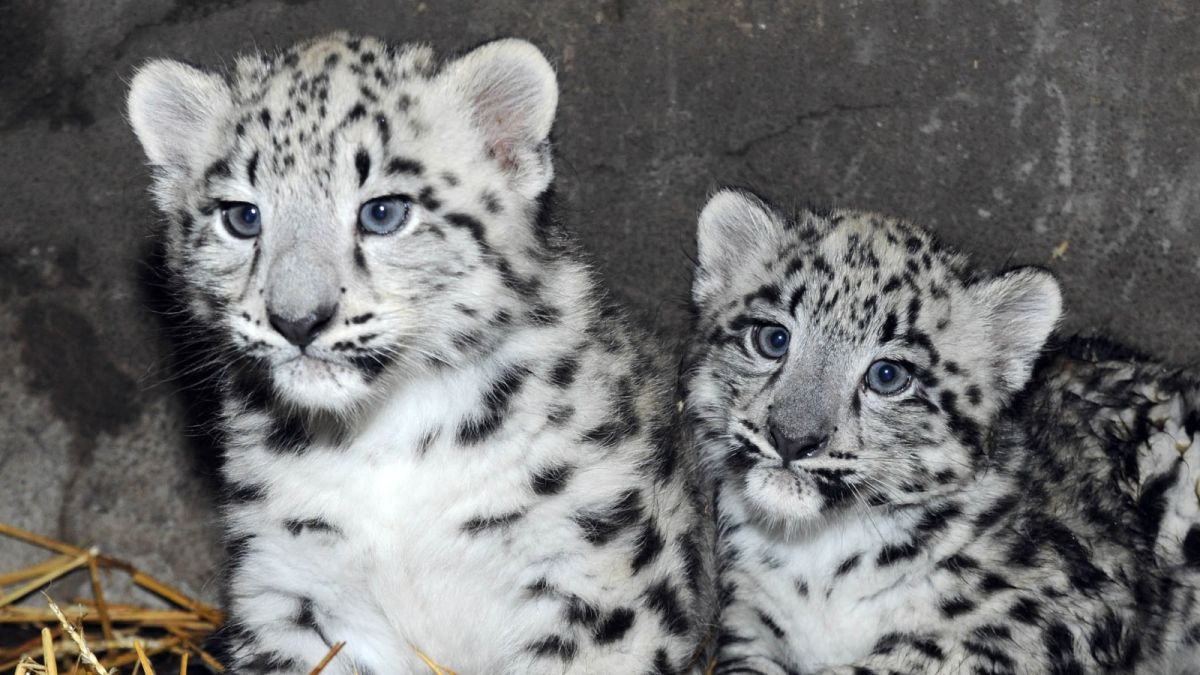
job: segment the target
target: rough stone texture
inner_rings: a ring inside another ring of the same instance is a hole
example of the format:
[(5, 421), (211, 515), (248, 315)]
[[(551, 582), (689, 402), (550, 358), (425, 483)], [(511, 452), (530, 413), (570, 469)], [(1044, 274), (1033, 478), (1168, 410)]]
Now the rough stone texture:
[[(1, 521), (101, 547), (210, 598), (216, 595), (209, 450), (190, 431), (140, 277), (154, 223), (142, 155), (122, 115), (127, 82), (135, 65), (157, 55), (217, 66), (237, 51), (278, 46), (339, 27), (400, 41), (423, 40), (452, 52), (504, 34), (526, 37), (541, 45), (559, 69), (563, 94), (557, 134), (563, 212), (618, 295), (674, 340), (684, 328), (694, 217), (710, 189), (728, 183), (751, 185), (782, 200), (862, 207), (896, 213), (928, 225), (987, 264), (1042, 263), (1064, 280), (1071, 330), (1102, 331), (1177, 362), (1200, 360), (1200, 227), (1200, 6), (1194, 0), (997, 2), (665, 2), (451, 1), (82, 1), (6, 0), (0, 6), (0, 355), (6, 367), (0, 382)], [(35, 552), (0, 541), (0, 568), (37, 558)]]

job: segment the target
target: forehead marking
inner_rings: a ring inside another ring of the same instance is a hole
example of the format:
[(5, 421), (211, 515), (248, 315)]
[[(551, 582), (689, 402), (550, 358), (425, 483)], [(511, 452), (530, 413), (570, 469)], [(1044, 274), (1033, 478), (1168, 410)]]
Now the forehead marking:
[(370, 158), (365, 149), (359, 148), (356, 153), (354, 161), (358, 177), (358, 184), (360, 188), (364, 185), (369, 175), (371, 165)]
[(259, 152), (256, 150), (251, 156), (247, 162), (246, 171), (248, 181), (251, 187), (255, 187), (256, 183), (257, 168), (259, 159)]

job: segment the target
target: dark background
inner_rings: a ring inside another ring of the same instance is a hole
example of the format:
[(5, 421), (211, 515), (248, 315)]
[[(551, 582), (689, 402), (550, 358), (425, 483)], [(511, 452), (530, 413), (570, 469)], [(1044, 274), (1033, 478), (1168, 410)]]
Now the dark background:
[[(1106, 333), (1177, 363), (1200, 362), (1200, 227), (1200, 4), (1194, 0), (953, 2), (948, 0), (729, 2), (385, 1), (132, 1), (0, 0), (0, 364), (0, 520), (83, 544), (93, 543), (206, 597), (215, 597), (214, 513), (177, 382), (171, 379), (165, 346), (137, 279), (155, 224), (142, 154), (122, 115), (128, 80), (136, 64), (161, 55), (217, 67), (239, 51), (273, 48), (340, 27), (397, 41), (427, 40), (444, 54), (507, 34), (534, 40), (558, 68), (562, 93), (556, 136), (563, 215), (593, 255), (614, 293), (663, 333), (666, 346), (683, 336), (694, 218), (709, 191), (725, 183), (751, 185), (785, 203), (854, 206), (902, 215), (932, 228), (991, 268), (1018, 262), (1048, 265), (1064, 281), (1070, 330)], [(0, 570), (42, 555), (0, 541)]]

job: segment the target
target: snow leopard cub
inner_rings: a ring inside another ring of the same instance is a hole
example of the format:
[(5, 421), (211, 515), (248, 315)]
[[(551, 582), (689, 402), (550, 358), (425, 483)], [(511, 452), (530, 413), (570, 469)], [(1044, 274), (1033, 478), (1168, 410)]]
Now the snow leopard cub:
[(675, 368), (609, 304), (565, 232), (545, 211), (553, 172), (548, 140), (558, 99), (554, 70), (529, 43), (505, 39), (441, 62), (424, 46), (398, 46), (338, 34), (275, 53), (241, 57), (229, 74), (214, 74), (172, 61), (154, 61), (137, 72), (128, 101), (131, 122), (155, 171), (154, 196), (167, 218), (167, 260), (179, 294), (215, 345), (211, 363), (224, 391), (220, 423), (226, 447), (229, 625), (223, 636), (234, 673), (306, 673), (340, 640), (346, 644), (326, 673), (428, 672), (424, 657), (461, 673), (677, 673), (692, 664), (710, 620), (710, 532), (691, 454), (683, 442), (670, 377)]
[(699, 218), (699, 263), (693, 287), (698, 329), (686, 366), (689, 414), (699, 430), (705, 467), (718, 478), (719, 673), (1200, 673), (1200, 379), (1085, 342), (1061, 341), (1036, 363), (1060, 316), (1060, 290), (1051, 275), (1029, 267), (984, 277), (916, 226), (858, 211), (803, 212), (792, 219), (748, 193), (727, 190), (714, 196)]

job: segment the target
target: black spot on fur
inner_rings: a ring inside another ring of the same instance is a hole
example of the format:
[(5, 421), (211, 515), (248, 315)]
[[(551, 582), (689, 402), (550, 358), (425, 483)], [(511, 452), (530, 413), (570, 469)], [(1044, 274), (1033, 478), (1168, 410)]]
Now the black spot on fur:
[(228, 178), (231, 174), (228, 162), (223, 159), (216, 161), (206, 169), (203, 177), (205, 182), (207, 182), (215, 178)]
[(862, 553), (855, 553), (839, 564), (834, 573), (835, 578), (847, 574), (858, 566), (861, 561)]
[(694, 594), (699, 593), (703, 582), (704, 568), (701, 551), (697, 542), (702, 538), (691, 531), (680, 536), (677, 541), (677, 545), (683, 564), (683, 571), (689, 588)]
[(524, 516), (523, 512), (518, 511), (509, 513), (490, 516), (481, 516), (473, 518), (465, 522), (461, 527), (461, 531), (467, 534), (476, 535), (492, 530), (503, 528), (517, 521)]
[(458, 430), (458, 439), (461, 444), (468, 445), (477, 444), (484, 441), (499, 429), (503, 422), (512, 400), (520, 391), (530, 373), (527, 367), (515, 365), (507, 368), (490, 386), (483, 396), (482, 401), (483, 411), (463, 422)]
[(1182, 548), (1184, 563), (1189, 566), (1196, 567), (1200, 567), (1200, 525), (1192, 525), (1185, 536), (1183, 541)]
[(577, 596), (571, 596), (568, 600), (564, 609), (565, 618), (568, 623), (574, 625), (579, 625), (594, 626), (600, 619), (600, 611), (596, 606), (588, 602)]
[(976, 605), (973, 601), (962, 596), (955, 596), (941, 601), (939, 606), (944, 616), (948, 618), (953, 618), (970, 612), (974, 610)]
[(988, 572), (980, 579), (979, 586), (980, 590), (985, 593), (992, 593), (1003, 590), (1013, 589), (1014, 587), (1006, 578), (999, 574), (994, 572)]
[(884, 546), (880, 551), (876, 559), (876, 565), (880, 567), (888, 566), (915, 557), (921, 550), (915, 541), (909, 541), (901, 544), (889, 544)]
[(964, 554), (956, 553), (940, 561), (937, 566), (957, 574), (960, 574), (965, 571), (977, 569), (980, 564), (973, 558)]
[(638, 432), (641, 425), (633, 405), (637, 394), (635, 385), (631, 376), (625, 376), (619, 379), (611, 397), (612, 408), (606, 421), (583, 433), (583, 441), (590, 443), (594, 443), (602, 447), (613, 447)]
[(1182, 460), (1177, 460), (1170, 469), (1153, 477), (1144, 486), (1138, 499), (1137, 508), (1139, 519), (1147, 537), (1152, 540), (1157, 536), (1163, 516), (1167, 507), (1167, 494), (1170, 488), (1176, 483)]
[(783, 640), (786, 636), (785, 631), (771, 617), (761, 610), (755, 610), (760, 623), (765, 627), (779, 640)]
[(895, 632), (885, 634), (878, 639), (872, 649), (872, 654), (877, 655), (882, 655), (889, 654), (894, 651), (895, 647), (902, 642), (904, 635)]
[(1043, 643), (1046, 649), (1046, 655), (1049, 662), (1050, 672), (1059, 675), (1081, 675), (1084, 671), (1076, 659), (1074, 652), (1074, 639), (1072, 633), (1064, 623), (1056, 621), (1046, 626), (1043, 636)]
[(629, 608), (618, 608), (602, 618), (593, 631), (593, 638), (597, 644), (609, 644), (620, 640), (632, 626), (635, 620), (635, 612)]
[(314, 532), (336, 534), (340, 534), (341, 530), (323, 519), (314, 517), (305, 519), (289, 519), (284, 522), (285, 527), (292, 536), (298, 536), (306, 530)]
[(528, 645), (527, 649), (540, 657), (552, 657), (567, 662), (573, 661), (578, 647), (575, 642), (567, 638), (556, 635), (548, 635)]
[(364, 185), (369, 176), (371, 163), (369, 155), (364, 149), (360, 148), (355, 155), (354, 162), (358, 177), (358, 182), (360, 188)]
[(632, 571), (635, 575), (657, 558), (664, 546), (664, 541), (653, 518), (648, 518), (645, 524), (635, 546), (635, 555), (631, 562)]
[(1016, 620), (1026, 624), (1034, 624), (1040, 621), (1042, 615), (1041, 608), (1041, 602), (1034, 598), (1023, 596), (1016, 601), (1009, 611), (1009, 615)]
[(416, 160), (407, 158), (393, 158), (386, 166), (386, 172), (391, 175), (403, 175), (420, 176), (424, 173), (424, 168), (422, 163)]
[(420, 190), (417, 198), (422, 207), (430, 211), (436, 211), (440, 209), (442, 204), (437, 198), (435, 189), (431, 186), (427, 185)]
[(247, 179), (251, 187), (255, 187), (256, 183), (257, 170), (259, 159), (259, 152), (255, 151), (247, 162), (246, 169)]
[(664, 579), (647, 589), (646, 600), (648, 607), (658, 613), (662, 626), (673, 635), (684, 635), (689, 631), (691, 623), (683, 607), (676, 590), (668, 581)]
[(324, 640), (323, 634), (316, 617), (314, 601), (310, 598), (305, 597), (300, 599), (300, 608), (297, 615), (294, 619), (294, 623), (300, 628), (314, 631)]
[(374, 381), (390, 366), (394, 359), (394, 355), (386, 351), (365, 351), (350, 358), (350, 362), (360, 371), (367, 382)]
[(459, 228), (466, 229), (477, 243), (483, 253), (490, 253), (491, 248), (487, 241), (483, 226), (478, 220), (471, 216), (460, 213), (449, 213), (444, 216), (446, 221), (452, 225)]
[(565, 464), (547, 466), (534, 474), (531, 479), (531, 487), (534, 493), (541, 496), (549, 496), (558, 494), (565, 488), (575, 468)]
[(671, 675), (677, 671), (670, 666), (669, 656), (664, 648), (660, 648), (656, 650), (652, 669), (648, 675)]
[(997, 500), (991, 507), (977, 515), (975, 520), (976, 534), (981, 534), (989, 529), (1011, 512), (1018, 502), (1017, 495), (1007, 495)]
[(638, 490), (632, 489), (623, 493), (611, 504), (603, 508), (577, 513), (574, 519), (583, 532), (584, 538), (593, 545), (603, 545), (615, 538), (620, 532), (636, 523), (641, 514), (641, 495)]
[(940, 661), (945, 658), (944, 652), (937, 643), (932, 640), (919, 638), (911, 640), (911, 645), (918, 651), (930, 658)]

